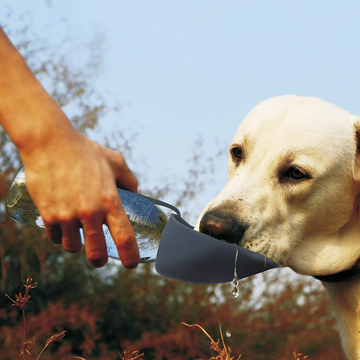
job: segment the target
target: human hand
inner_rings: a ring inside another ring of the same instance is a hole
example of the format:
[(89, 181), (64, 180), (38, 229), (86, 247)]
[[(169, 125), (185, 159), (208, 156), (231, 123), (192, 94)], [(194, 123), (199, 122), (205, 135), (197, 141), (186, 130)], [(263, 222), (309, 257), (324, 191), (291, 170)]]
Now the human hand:
[(86, 255), (91, 265), (95, 267), (100, 267), (106, 264), (108, 258), (102, 224), (106, 224), (117, 247), (119, 255), (123, 265), (128, 268), (133, 268), (137, 266), (140, 260), (139, 253), (133, 230), (121, 204), (121, 200), (117, 191), (116, 182), (126, 189), (137, 192), (137, 179), (127, 165), (122, 155), (90, 140), (71, 128), (63, 133), (59, 130), (55, 136), (29, 151), (20, 153), (25, 167), (25, 172), (27, 188), (42, 217), (48, 237), (56, 244), (61, 244), (68, 252), (78, 252), (81, 248), (80, 227), (84, 231)]
[(26, 184), (30, 194), (41, 215), (48, 236), (54, 243), (61, 244), (67, 251), (75, 252), (81, 249), (80, 227), (84, 229), (86, 255), (90, 263), (96, 267), (102, 267), (108, 259), (102, 225), (106, 223), (117, 247), (120, 258), (125, 267), (134, 268), (139, 264), (139, 253), (133, 230), (123, 208), (116, 187), (116, 181), (130, 191), (137, 192), (137, 180), (127, 165), (121, 154), (99, 145), (74, 130), (68, 118), (36, 79), (17, 50), (0, 26), (0, 123), (17, 148), (25, 167)]

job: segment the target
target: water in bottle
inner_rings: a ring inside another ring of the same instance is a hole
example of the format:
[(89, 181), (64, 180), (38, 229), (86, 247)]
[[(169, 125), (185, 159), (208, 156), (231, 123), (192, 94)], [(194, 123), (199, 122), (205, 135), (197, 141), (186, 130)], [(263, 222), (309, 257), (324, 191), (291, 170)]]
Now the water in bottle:
[[(168, 217), (159, 207), (142, 195), (132, 193), (122, 189), (118, 189), (124, 209), (133, 228), (138, 245), (141, 259), (140, 262), (152, 262), (156, 260), (156, 256), (162, 233), (168, 221)], [(31, 198), (26, 188), (24, 167), (22, 166), (16, 174), (7, 195), (6, 204), (6, 210), (10, 217), (17, 222), (26, 225), (44, 228), (43, 223), (39, 212)], [(119, 260), (116, 246), (107, 227), (103, 224), (103, 228), (109, 257)], [(82, 242), (84, 245), (84, 237), (81, 229), (81, 236)]]

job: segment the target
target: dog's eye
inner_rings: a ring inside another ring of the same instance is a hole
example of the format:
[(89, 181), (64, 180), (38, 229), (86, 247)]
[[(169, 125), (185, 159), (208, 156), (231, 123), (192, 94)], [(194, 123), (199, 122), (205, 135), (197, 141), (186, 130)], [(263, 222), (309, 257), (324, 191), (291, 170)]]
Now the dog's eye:
[(307, 175), (303, 173), (300, 169), (293, 167), (291, 167), (284, 173), (283, 177), (287, 177), (292, 179), (295, 180), (300, 180), (307, 177)]
[(242, 149), (239, 147), (235, 147), (231, 149), (232, 156), (237, 159), (241, 159), (242, 157)]

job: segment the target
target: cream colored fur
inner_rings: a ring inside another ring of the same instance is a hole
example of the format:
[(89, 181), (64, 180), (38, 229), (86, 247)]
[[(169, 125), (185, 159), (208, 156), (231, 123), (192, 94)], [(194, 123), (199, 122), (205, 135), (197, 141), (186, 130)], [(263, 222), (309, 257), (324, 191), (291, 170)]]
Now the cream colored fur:
[[(319, 99), (294, 96), (282, 96), (264, 101), (254, 108), (242, 122), (230, 148), (237, 147), (242, 151), (241, 160), (234, 158), (230, 151), (228, 165), (229, 181), (217, 197), (207, 205), (202, 214), (211, 209), (231, 208), (231, 212), (239, 221), (248, 225), (243, 237), (239, 242), (242, 246), (264, 254), (299, 273), (306, 275), (329, 275), (352, 267), (360, 257), (360, 226), (358, 197), (360, 190), (360, 156), (357, 149), (357, 133), (360, 129), (360, 120), (346, 111)], [(358, 309), (360, 305), (360, 276), (347, 282), (334, 284), (324, 284), (334, 308), (339, 325), (343, 347), (349, 359), (360, 360), (360, 322)], [(286, 175), (289, 168), (299, 168), (307, 177), (300, 180), (291, 179)]]

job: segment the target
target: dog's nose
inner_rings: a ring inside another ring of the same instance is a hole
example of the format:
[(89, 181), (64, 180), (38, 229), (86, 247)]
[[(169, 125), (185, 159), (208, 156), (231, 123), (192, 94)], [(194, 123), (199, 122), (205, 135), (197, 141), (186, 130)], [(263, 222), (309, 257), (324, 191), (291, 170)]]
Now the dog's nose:
[(216, 211), (208, 211), (203, 217), (200, 223), (199, 228), (200, 232), (221, 240), (231, 243), (239, 243), (247, 227), (240, 225), (239, 222), (232, 218), (227, 214)]

